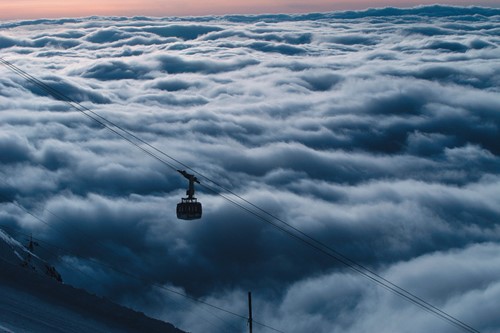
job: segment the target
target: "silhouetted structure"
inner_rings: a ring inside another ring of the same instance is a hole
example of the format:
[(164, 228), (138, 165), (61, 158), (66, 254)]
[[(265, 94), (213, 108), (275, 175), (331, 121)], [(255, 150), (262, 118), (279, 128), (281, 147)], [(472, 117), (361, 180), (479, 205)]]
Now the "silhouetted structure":
[(187, 197), (181, 199), (181, 202), (177, 204), (177, 208), (176, 210), (178, 219), (189, 220), (200, 219), (202, 215), (202, 205), (197, 200), (194, 196), (195, 192), (194, 185), (195, 182), (199, 184), (200, 183), (194, 175), (190, 174), (183, 170), (176, 170), (180, 173), (187, 179), (189, 180), (189, 186), (186, 192)]

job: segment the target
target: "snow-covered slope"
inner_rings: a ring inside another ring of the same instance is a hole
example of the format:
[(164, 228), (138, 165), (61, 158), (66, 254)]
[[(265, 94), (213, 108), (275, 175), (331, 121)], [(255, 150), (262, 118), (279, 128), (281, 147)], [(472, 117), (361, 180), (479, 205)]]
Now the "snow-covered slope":
[(0, 332), (31, 332), (35, 333), (100, 332), (112, 333), (119, 332), (143, 332), (182, 333), (183, 331), (176, 329), (173, 325), (149, 318), (143, 314), (123, 307), (109, 301), (57, 281), (56, 275), (49, 269), (49, 265), (26, 249), (18, 242), (0, 230)]

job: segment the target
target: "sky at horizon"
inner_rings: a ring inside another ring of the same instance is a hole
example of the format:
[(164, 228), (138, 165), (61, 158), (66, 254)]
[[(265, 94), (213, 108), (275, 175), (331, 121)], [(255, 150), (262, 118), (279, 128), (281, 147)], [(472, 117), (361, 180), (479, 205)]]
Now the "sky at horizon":
[(209, 2), (197, 0), (171, 0), (166, 2), (158, 0), (145, 0), (141, 1), (133, 0), (75, 0), (70, 2), (62, 0), (22, 0), (12, 1), (0, 0), (0, 20), (32, 19), (43, 18), (74, 17), (81, 17), (97, 15), (114, 16), (190, 16), (236, 14), (289, 13), (324, 12), (342, 10), (360, 10), (369, 8), (390, 6), (399, 7), (409, 7), (421, 5), (429, 5), (437, 3), (449, 5), (500, 7), (500, 0), (483, 0), (479, 1), (463, 0), (361, 0), (346, 1), (312, 0), (308, 1), (300, 0), (280, 0), (272, 2), (261, 0), (253, 0), (249, 2), (239, 3), (228, 0), (220, 0)]

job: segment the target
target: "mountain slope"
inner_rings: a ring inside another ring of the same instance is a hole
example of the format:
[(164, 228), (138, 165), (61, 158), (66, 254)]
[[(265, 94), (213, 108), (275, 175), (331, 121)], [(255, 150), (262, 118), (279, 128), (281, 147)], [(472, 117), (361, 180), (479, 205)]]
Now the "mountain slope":
[(24, 256), (28, 251), (18, 243), (0, 230), (0, 332), (33, 332), (37, 333), (102, 332), (116, 333), (121, 332), (143, 332), (182, 333), (183, 331), (176, 329), (173, 325), (149, 318), (143, 314), (123, 307), (104, 299), (64, 284), (49, 276), (44, 274), (39, 268), (44, 266), (41, 259), (37, 257), (34, 265), (28, 266), (23, 264)]

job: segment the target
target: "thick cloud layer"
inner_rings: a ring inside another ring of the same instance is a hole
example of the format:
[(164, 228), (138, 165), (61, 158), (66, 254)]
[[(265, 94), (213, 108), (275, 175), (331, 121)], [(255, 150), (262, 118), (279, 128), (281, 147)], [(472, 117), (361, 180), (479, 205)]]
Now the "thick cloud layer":
[[(498, 254), (500, 243), (500, 9), (432, 6), (409, 9), (387, 9), (323, 14), (240, 16), (188, 18), (98, 18), (29, 21), (0, 23), (0, 55), (59, 91), (289, 223), (485, 333), (500, 330), (498, 315), (500, 288)], [(458, 329), (374, 285), (332, 259), (298, 242), (202, 187), (197, 195), (205, 207), (202, 221), (178, 221), (175, 216), (175, 205), (184, 194), (186, 183), (181, 176), (63, 102), (52, 99), (35, 86), (2, 67), (0, 79), (0, 225), (34, 235), (46, 243), (41, 248), (63, 274), (64, 280), (171, 322), (193, 332), (245, 332), (245, 322), (189, 303), (160, 287), (181, 291), (244, 315), (247, 290), (253, 290), (256, 319), (287, 332), (424, 332), (454, 332)], [(139, 281), (106, 266), (116, 267), (141, 277)], [(12, 200), (37, 215), (40, 221), (12, 204)]]

